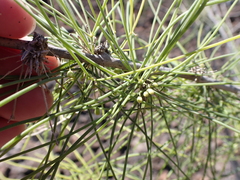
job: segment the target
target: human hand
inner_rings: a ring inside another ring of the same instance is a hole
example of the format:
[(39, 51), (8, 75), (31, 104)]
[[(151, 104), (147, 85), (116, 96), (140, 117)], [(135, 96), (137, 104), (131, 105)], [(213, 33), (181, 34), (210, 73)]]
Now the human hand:
[[(7, 126), (14, 123), (28, 119), (41, 116), (47, 112), (47, 108), (51, 107), (53, 103), (53, 98), (51, 93), (48, 89), (41, 87), (37, 87), (14, 100), (1, 107), (0, 108), (0, 128)], [(13, 0), (0, 0), (0, 24), (5, 25), (0, 27), (0, 36), (8, 38), (15, 39), (21, 38), (27, 35), (33, 31), (36, 25), (35, 20)], [(25, 72), (30, 68), (22, 64), (21, 59), (21, 51), (19, 50), (4, 47), (0, 47), (0, 76), (9, 75), (13, 75), (24, 76)], [(19, 135), (25, 129), (25, 125), (19, 125), (0, 132), (0, 147), (17, 135)], [(5, 98), (19, 90), (17, 85), (13, 85), (0, 89), (0, 100)], [(49, 70), (56, 68), (59, 64), (58, 58), (47, 56), (48, 63), (46, 65)], [(0, 84), (3, 84), (9, 82), (9, 80), (5, 80), (0, 78)], [(29, 73), (33, 75), (38, 75), (34, 71)], [(14, 116), (14, 120), (10, 118)]]

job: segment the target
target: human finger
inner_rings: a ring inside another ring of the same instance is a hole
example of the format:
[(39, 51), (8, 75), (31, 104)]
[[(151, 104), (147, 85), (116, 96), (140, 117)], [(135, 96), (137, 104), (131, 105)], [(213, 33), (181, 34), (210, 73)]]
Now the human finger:
[[(13, 138), (18, 135), (25, 130), (26, 126), (22, 124), (23, 125), (18, 125), (8, 129), (1, 131), (0, 132), (0, 147), (1, 147), (6, 143)], [(1, 117), (0, 118), (0, 128), (16, 123), (17, 122), (11, 121), (9, 122), (8, 120)]]
[[(0, 25), (1, 23), (0, 32), (0, 36), (8, 38), (15, 39), (21, 38), (28, 35), (29, 34), (34, 30), (36, 26), (36, 22), (34, 18), (29, 14), (18, 4), (13, 0), (0, 0)], [(21, 3), (28, 9), (26, 4), (22, 1), (20, 0)]]
[[(29, 72), (32, 75), (38, 75), (34, 69), (30, 72), (27, 70), (31, 67), (26, 66), (28, 65), (23, 65), (22, 61), (21, 60), (21, 51), (16, 49), (9, 48), (0, 46), (0, 75), (4, 76), (5, 75), (19, 75), (25, 72)], [(46, 61), (43, 63), (50, 72), (52, 70), (59, 66), (60, 62), (59, 62), (58, 58), (57, 58), (53, 56), (46, 56)]]
[[(1, 107), (0, 108), (0, 117), (2, 117), (9, 120), (20, 121), (24, 120), (41, 116), (45, 114), (52, 105), (53, 103), (53, 97), (51, 92), (47, 89), (43, 87), (38, 87), (26, 93), (19, 97), (15, 100), (13, 100)], [(8, 92), (12, 92), (10, 93), (0, 97), (0, 101), (1, 100), (7, 97), (12, 94), (16, 91), (17, 85), (13, 85), (0, 89), (0, 94), (1, 94)]]

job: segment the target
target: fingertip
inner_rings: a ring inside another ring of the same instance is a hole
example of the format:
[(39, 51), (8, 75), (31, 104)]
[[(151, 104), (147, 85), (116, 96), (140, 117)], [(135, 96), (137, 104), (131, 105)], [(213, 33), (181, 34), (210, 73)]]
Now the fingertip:
[[(18, 4), (13, 0), (6, 0), (4, 1), (0, 1), (0, 24), (2, 25), (0, 29), (0, 36), (3, 37), (7, 38), (16, 39), (21, 38), (29, 34), (34, 30), (36, 26), (36, 22), (34, 18)], [(25, 2), (20, 0), (20, 2), (24, 7), (30, 11), (31, 11), (25, 3)]]
[(54, 56), (46, 56), (47, 63), (45, 63), (46, 66), (51, 70), (52, 70), (58, 67), (59, 65), (60, 67), (60, 62), (58, 58)]

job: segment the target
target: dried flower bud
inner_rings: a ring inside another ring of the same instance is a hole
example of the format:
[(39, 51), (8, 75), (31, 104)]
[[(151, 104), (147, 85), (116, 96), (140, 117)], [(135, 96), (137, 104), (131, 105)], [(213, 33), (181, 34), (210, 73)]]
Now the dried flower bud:
[(143, 101), (142, 97), (140, 96), (137, 97), (137, 102), (140, 103), (144, 102)]
[(75, 76), (73, 71), (69, 69), (69, 71), (67, 73), (67, 77), (72, 78), (76, 77)]
[(148, 91), (145, 91), (143, 94), (144, 97), (148, 97), (149, 95)]
[(146, 90), (148, 91), (147, 92), (151, 95), (152, 95), (156, 92), (152, 89), (150, 88)]
[(153, 87), (158, 87), (158, 83), (154, 82), (152, 84)]

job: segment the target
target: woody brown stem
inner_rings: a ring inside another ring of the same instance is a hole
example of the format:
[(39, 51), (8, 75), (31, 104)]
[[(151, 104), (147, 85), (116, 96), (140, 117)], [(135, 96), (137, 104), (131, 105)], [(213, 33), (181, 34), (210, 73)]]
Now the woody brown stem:
[[(127, 70), (127, 69), (124, 65), (120, 59), (113, 58), (112, 56), (107, 53), (104, 52), (100, 54), (96, 54), (82, 53), (83, 56), (87, 57), (93, 61), (94, 62), (100, 65), (105, 67), (118, 68), (123, 70)], [(0, 37), (0, 46), (2, 46), (16, 49), (23, 50), (30, 41), (16, 39), (12, 39), (4, 38)], [(193, 75), (189, 75), (179, 74), (178, 77), (179, 77), (194, 81), (198, 83), (215, 83), (222, 82), (205, 76), (195, 74)], [(71, 55), (67, 50), (63, 48), (59, 48), (51, 45), (47, 45), (50, 51), (46, 54), (49, 55), (53, 55), (53, 54), (61, 58), (69, 59), (73, 59)], [(232, 92), (237, 94), (240, 93), (240, 88), (236, 86), (232, 85), (208, 85), (211, 87), (216, 89), (220, 89), (226, 91)], [(159, 75), (171, 72), (172, 70), (171, 68), (163, 67), (159, 67), (159, 71), (154, 75), (158, 74)], [(76, 55), (81, 62), (86, 62), (86, 60), (81, 57), (77, 55)], [(138, 63), (134, 67), (140, 68), (142, 64)], [(133, 67), (133, 63), (129, 61), (129, 65)]]

